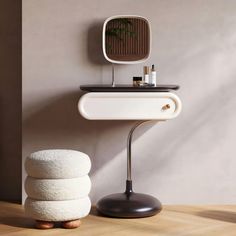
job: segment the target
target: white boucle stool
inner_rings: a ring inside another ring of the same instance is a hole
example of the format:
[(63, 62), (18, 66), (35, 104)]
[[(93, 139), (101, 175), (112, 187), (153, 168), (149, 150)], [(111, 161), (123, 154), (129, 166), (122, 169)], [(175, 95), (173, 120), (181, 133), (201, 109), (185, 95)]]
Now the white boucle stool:
[(64, 228), (76, 228), (81, 224), (79, 219), (88, 215), (91, 208), (91, 203), (88, 195), (91, 188), (91, 182), (88, 174), (91, 167), (91, 163), (89, 157), (85, 154), (79, 151), (59, 149), (54, 149), (50, 150), (44, 150), (32, 153), (25, 161), (25, 169), (28, 175), (25, 181), (25, 190), (28, 196), (25, 202), (25, 211), (27, 215), (36, 220), (36, 227), (42, 229), (54, 228), (54, 222), (61, 221)]

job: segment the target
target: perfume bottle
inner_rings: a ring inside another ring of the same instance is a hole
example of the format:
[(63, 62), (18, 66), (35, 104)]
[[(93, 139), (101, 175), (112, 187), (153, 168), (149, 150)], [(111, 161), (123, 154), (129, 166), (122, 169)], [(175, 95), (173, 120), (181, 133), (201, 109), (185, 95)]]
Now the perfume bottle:
[(148, 66), (144, 66), (144, 83), (149, 84), (150, 80), (149, 82), (149, 67)]
[(156, 74), (155, 68), (153, 63), (151, 70), (151, 75), (150, 84), (153, 84), (151, 85), (156, 86), (157, 83)]

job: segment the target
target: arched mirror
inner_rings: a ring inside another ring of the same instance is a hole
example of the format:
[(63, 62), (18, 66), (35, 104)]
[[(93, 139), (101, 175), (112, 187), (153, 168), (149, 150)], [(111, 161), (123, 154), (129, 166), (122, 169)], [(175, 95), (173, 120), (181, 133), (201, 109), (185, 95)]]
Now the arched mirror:
[(108, 18), (104, 23), (103, 28), (103, 53), (106, 59), (112, 63), (123, 64), (132, 64), (144, 62), (148, 58), (150, 54), (151, 44), (151, 37), (150, 26), (148, 20), (143, 17), (139, 16), (125, 15), (119, 15)]

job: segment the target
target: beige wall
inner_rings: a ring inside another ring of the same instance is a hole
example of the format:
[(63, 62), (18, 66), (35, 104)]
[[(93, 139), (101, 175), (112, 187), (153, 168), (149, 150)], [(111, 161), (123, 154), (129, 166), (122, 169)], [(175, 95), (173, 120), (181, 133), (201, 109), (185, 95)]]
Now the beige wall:
[[(102, 22), (109, 16), (119, 14), (135, 14), (148, 17), (152, 26), (153, 36), (152, 55), (145, 65), (155, 63), (158, 69), (158, 83), (167, 84), (180, 84), (181, 88), (178, 93), (183, 103), (183, 112), (177, 119), (157, 124), (146, 124), (137, 131), (133, 147), (133, 170), (134, 187), (136, 191), (153, 194), (164, 203), (236, 203), (236, 190), (235, 186), (236, 172), (235, 143), (236, 93), (236, 42), (236, 0), (178, 0), (174, 1), (154, 0), (89, 0), (85, 1), (71, 0), (23, 0), (23, 161), (28, 154), (39, 149), (52, 148), (69, 148), (83, 151), (91, 157), (93, 166), (91, 173), (93, 185), (91, 196), (93, 203), (102, 196), (109, 193), (123, 191), (125, 178), (126, 138), (132, 122), (118, 121), (86, 121), (78, 114), (77, 103), (81, 94), (78, 86), (85, 84), (109, 82), (111, 77), (111, 66), (105, 62), (101, 53), (101, 32)], [(143, 64), (121, 65), (116, 67), (117, 83), (130, 83), (132, 76), (141, 74)]]

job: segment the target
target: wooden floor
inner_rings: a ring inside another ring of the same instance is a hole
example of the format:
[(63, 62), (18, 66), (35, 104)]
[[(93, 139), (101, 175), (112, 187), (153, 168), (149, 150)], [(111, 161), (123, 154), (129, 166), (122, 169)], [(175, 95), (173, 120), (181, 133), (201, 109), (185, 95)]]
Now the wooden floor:
[(55, 236), (128, 236), (147, 236), (151, 235), (160, 236), (214, 236), (236, 236), (236, 205), (232, 206), (164, 206), (163, 210), (160, 214), (153, 217), (138, 219), (119, 219), (102, 217), (97, 215), (95, 210), (87, 217), (82, 220), (82, 224), (80, 228), (70, 230), (58, 228), (47, 230), (38, 230), (33, 228), (34, 221), (26, 217), (25, 217), (22, 205), (12, 203), (0, 202), (0, 236), (36, 236), (40, 235)]

